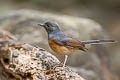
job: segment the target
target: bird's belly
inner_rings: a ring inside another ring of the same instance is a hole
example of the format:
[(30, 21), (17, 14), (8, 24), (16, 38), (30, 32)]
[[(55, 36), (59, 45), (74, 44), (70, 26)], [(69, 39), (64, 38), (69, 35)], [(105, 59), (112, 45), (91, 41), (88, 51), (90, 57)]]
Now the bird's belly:
[(62, 55), (69, 54), (75, 50), (77, 49), (68, 48), (64, 46), (59, 45), (53, 42), (49, 41), (49, 45), (53, 51), (60, 55)]

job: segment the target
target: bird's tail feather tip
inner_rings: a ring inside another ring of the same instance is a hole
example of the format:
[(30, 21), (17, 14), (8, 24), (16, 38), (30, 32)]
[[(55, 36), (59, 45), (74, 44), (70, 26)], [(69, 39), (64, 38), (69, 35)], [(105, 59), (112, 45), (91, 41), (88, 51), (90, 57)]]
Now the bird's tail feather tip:
[(115, 43), (119, 41), (116, 40), (105, 40), (109, 42), (114, 42)]
[(119, 41), (115, 40), (113, 40), (114, 43), (115, 41), (115, 43)]

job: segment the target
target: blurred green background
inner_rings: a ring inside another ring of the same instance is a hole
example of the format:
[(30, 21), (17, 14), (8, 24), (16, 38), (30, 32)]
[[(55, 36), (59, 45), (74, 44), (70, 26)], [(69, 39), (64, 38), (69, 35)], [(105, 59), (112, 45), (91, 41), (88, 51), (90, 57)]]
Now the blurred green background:
[[(120, 64), (120, 58), (119, 60), (120, 54), (119, 55), (120, 47), (120, 43), (119, 45), (120, 38), (119, 33), (120, 35), (120, 0), (0, 0), (0, 17), (1, 17), (7, 14), (11, 11), (13, 10), (26, 9), (30, 9), (34, 10), (50, 12), (58, 14), (68, 15), (72, 16), (88, 18), (94, 20), (99, 23), (102, 27), (112, 39), (118, 40), (118, 44), (117, 44), (114, 46), (113, 47), (115, 51), (113, 51), (117, 54), (111, 54), (114, 59), (114, 61), (112, 61), (112, 64), (116, 66), (115, 67), (114, 70), (116, 74), (120, 77), (120, 68), (119, 70)], [(118, 64), (113, 64), (116, 63)]]

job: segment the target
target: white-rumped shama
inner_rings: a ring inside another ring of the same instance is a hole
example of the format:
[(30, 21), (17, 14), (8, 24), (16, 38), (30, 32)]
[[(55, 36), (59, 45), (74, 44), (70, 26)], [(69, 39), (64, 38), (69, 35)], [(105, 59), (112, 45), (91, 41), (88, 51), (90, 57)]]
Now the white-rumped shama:
[(69, 54), (74, 51), (76, 50), (80, 50), (85, 51), (88, 49), (85, 47), (85, 44), (99, 44), (108, 43), (115, 42), (115, 40), (92, 40), (84, 41), (80, 41), (76, 39), (69, 37), (62, 32), (56, 23), (51, 22), (47, 22), (43, 24), (37, 24), (40, 26), (44, 27), (48, 34), (48, 41), (49, 45), (53, 51), (57, 53), (57, 54), (64, 55), (65, 55), (65, 58), (63, 66), (64, 68), (68, 57), (68, 53)]

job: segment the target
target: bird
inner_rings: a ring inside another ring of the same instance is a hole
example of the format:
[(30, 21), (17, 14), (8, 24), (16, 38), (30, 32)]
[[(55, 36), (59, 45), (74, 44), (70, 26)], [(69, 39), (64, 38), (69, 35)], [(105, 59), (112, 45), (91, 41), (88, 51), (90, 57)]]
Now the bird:
[(48, 22), (43, 23), (45, 24), (38, 24), (39, 26), (44, 27), (48, 35), (48, 43), (51, 49), (56, 53), (60, 55), (64, 55), (65, 57), (63, 65), (63, 69), (65, 67), (68, 57), (68, 55), (77, 50), (81, 50), (85, 52), (88, 50), (85, 46), (87, 44), (97, 44), (112, 43), (116, 41), (114, 40), (95, 40), (81, 41), (74, 38), (68, 36), (63, 33), (59, 27), (59, 25), (57, 23), (48, 21)]

